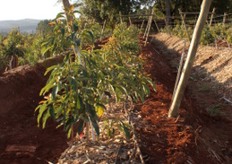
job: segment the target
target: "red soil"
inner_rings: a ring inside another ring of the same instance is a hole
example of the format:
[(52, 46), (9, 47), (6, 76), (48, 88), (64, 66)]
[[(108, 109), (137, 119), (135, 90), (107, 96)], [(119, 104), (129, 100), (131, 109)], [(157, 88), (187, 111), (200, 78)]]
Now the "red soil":
[[(204, 103), (209, 105), (217, 101), (212, 95), (206, 93), (204, 94), (196, 93), (196, 89), (194, 87), (194, 82), (190, 81), (188, 88), (186, 89), (186, 93), (180, 109), (180, 113), (178, 118), (168, 118), (167, 115), (170, 105), (172, 96), (172, 92), (176, 77), (175, 70), (172, 70), (164, 56), (158, 54), (153, 50), (154, 45), (149, 45), (143, 48), (141, 56), (146, 60), (145, 70), (152, 75), (151, 76), (156, 81), (157, 93), (151, 95), (143, 105), (138, 105), (137, 108), (141, 115), (143, 120), (138, 127), (143, 127), (137, 129), (141, 141), (140, 143), (143, 154), (147, 156), (147, 163), (228, 163), (232, 160), (232, 151), (231, 147), (232, 143), (232, 129), (231, 131), (232, 124), (231, 120), (226, 119), (222, 117), (214, 118), (208, 116), (203, 110), (198, 101), (204, 99)], [(193, 97), (197, 95), (197, 99)]]
[(45, 70), (45, 66), (43, 64), (39, 64), (34, 67), (25, 66), (23, 67), (19, 67), (16, 69), (4, 74), (0, 79), (0, 118), (1, 122), (0, 127), (0, 164), (16, 164), (20, 163), (27, 164), (40, 164), (47, 163), (47, 161), (55, 162), (63, 151), (64, 151), (67, 146), (66, 140), (66, 136), (62, 130), (63, 129), (56, 129), (53, 121), (49, 122), (45, 130), (37, 127), (36, 116), (34, 110), (38, 103), (41, 99), (39, 96), (40, 89), (45, 85), (46, 79), (43, 75)]
[[(147, 163), (229, 163), (232, 158), (232, 152), (231, 148), (232, 144), (231, 121), (225, 119), (208, 117), (203, 111), (198, 101), (201, 98), (205, 98), (204, 103), (211, 103), (215, 101), (210, 95), (200, 93), (198, 98), (194, 98), (192, 94), (192, 81), (187, 91), (180, 110), (180, 114), (178, 118), (167, 118), (168, 109), (170, 105), (175, 78), (175, 73), (169, 66), (164, 56), (158, 54), (152, 49), (152, 45), (143, 48), (141, 55), (146, 61), (145, 69), (156, 82), (157, 92), (152, 94), (143, 105), (137, 105), (136, 110), (139, 111), (142, 117), (142, 121), (137, 123), (137, 130), (142, 152), (146, 159)], [(22, 163), (26, 164), (37, 163), (46, 163), (47, 161), (56, 162), (57, 159), (67, 146), (66, 137), (62, 129), (56, 129), (53, 121), (49, 122), (44, 130), (37, 127), (34, 110), (40, 100), (39, 93), (40, 89), (44, 86), (46, 79), (43, 75), (46, 66), (39, 64), (34, 67), (20, 67), (10, 72), (4, 74), (0, 79), (0, 118), (1, 122), (0, 127), (0, 164), (17, 163)]]

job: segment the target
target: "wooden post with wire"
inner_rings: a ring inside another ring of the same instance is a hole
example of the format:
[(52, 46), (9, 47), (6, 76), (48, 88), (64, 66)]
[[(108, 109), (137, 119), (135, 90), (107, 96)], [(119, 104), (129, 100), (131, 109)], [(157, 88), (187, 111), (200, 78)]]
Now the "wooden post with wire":
[(150, 17), (148, 17), (148, 21), (146, 22), (148, 22), (143, 36), (143, 39), (145, 39), (146, 34), (148, 30), (148, 26), (149, 22), (150, 18), (149, 20)]
[(179, 10), (179, 13), (181, 17), (182, 21), (182, 25), (184, 26), (187, 37), (190, 42), (191, 40), (190, 35), (189, 35), (186, 24), (185, 19), (185, 17), (182, 12), (181, 9), (177, 9)]
[[(176, 89), (179, 82), (181, 73), (183, 68), (183, 66), (186, 56), (186, 51), (185, 53), (186, 49), (186, 40), (184, 40), (184, 46), (182, 52), (181, 58), (180, 61), (177, 75), (175, 84), (173, 94), (174, 97), (176, 90)], [(173, 98), (172, 96), (172, 101), (173, 99)]]
[(122, 20), (122, 16), (121, 11), (119, 11), (120, 23), (124, 22)]
[(140, 33), (142, 31), (144, 24), (144, 20), (143, 20), (141, 25), (140, 28)]
[(223, 18), (223, 26), (225, 26), (226, 22), (227, 13), (225, 11)]
[(130, 27), (132, 24), (132, 23), (130, 15), (129, 14), (129, 18), (128, 16)]
[(215, 12), (216, 8), (213, 8), (213, 10), (211, 14), (209, 26), (211, 27), (213, 22)]
[(151, 17), (150, 15), (149, 20), (147, 26), (147, 33), (145, 35), (145, 42), (144, 46), (146, 46), (148, 39), (150, 31), (153, 18), (153, 15), (154, 11), (152, 8)]
[(156, 21), (156, 17), (154, 17), (154, 20), (153, 20), (157, 29), (158, 32), (160, 32), (160, 30)]
[(181, 74), (180, 79), (176, 88), (176, 90), (173, 96), (173, 99), (168, 113), (168, 117), (177, 117), (182, 98), (183, 98), (185, 89), (187, 85), (188, 80), (190, 76), (191, 71), (196, 54), (200, 39), (203, 28), (208, 16), (209, 11), (212, 0), (203, 0), (202, 2), (200, 14), (197, 22), (195, 27), (192, 39), (188, 52), (185, 64), (184, 65)]

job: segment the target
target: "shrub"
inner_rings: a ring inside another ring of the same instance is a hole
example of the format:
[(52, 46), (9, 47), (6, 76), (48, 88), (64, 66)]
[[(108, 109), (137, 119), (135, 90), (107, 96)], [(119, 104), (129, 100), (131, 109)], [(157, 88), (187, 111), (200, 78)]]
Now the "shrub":
[[(128, 28), (123, 25), (117, 26), (112, 37), (110, 38), (109, 42), (100, 50), (91, 50), (87, 51), (79, 49), (82, 31), (80, 31), (75, 23), (75, 21), (70, 28), (64, 20), (62, 26), (58, 24), (57, 32), (61, 32), (62, 39), (66, 41), (67, 45), (74, 48), (74, 51), (69, 51), (62, 64), (55, 65), (47, 69), (46, 75), (49, 71), (50, 76), (46, 84), (39, 94), (45, 96), (36, 109), (38, 111), (37, 122), (44, 128), (49, 117), (52, 118), (58, 122), (59, 126), (63, 126), (69, 137), (73, 131), (73, 126), (76, 125), (76, 129), (79, 134), (81, 134), (87, 122), (90, 123), (99, 136), (99, 127), (98, 122), (99, 110), (104, 111), (105, 107), (108, 101), (105, 95), (114, 98), (116, 102), (123, 101), (130, 99), (135, 102), (144, 100), (150, 93), (150, 85), (154, 88), (152, 81), (142, 73), (141, 64), (135, 52), (138, 52), (138, 33), (134, 26)], [(54, 45), (55, 44), (59, 45), (61, 42), (55, 39)], [(75, 53), (75, 59), (71, 56)], [(56, 51), (53, 47), (51, 52)], [(87, 32), (92, 36), (92, 32)], [(122, 34), (118, 33), (120, 29)]]
[(201, 36), (201, 41), (200, 39), (201, 44), (206, 45), (213, 43), (214, 43), (215, 40), (213, 35), (209, 27), (207, 25), (205, 28), (204, 26)]

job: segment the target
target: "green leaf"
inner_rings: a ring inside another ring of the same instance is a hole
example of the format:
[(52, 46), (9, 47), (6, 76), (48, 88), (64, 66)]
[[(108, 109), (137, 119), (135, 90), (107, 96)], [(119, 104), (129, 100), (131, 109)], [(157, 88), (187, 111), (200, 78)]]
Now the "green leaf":
[(70, 78), (70, 85), (71, 83), (72, 90), (77, 91), (77, 83), (75, 79), (74, 78)]
[(146, 95), (146, 96), (150, 95), (150, 89), (145, 83), (143, 86), (143, 90)]
[(79, 47), (81, 43), (81, 40), (79, 39), (75, 39), (75, 43), (77, 47), (78, 46)]
[(147, 79), (147, 82), (151, 85), (152, 89), (156, 92), (156, 88), (154, 83), (151, 81), (153, 80)]
[(37, 120), (38, 126), (40, 126), (40, 121), (42, 116), (45, 111), (46, 109), (47, 111), (47, 104), (41, 104), (43, 105), (39, 105), (36, 109), (37, 110), (39, 110), (39, 115), (38, 113)]
[(116, 99), (116, 102), (118, 102), (118, 98), (114, 88), (111, 84), (109, 85), (111, 90), (114, 94)]
[(90, 118), (96, 118), (96, 112), (94, 106), (91, 105), (87, 103), (86, 105), (85, 103), (85, 106), (86, 112), (90, 114)]
[(127, 139), (130, 139), (131, 135), (130, 137), (130, 132), (128, 127), (121, 121), (120, 120), (121, 126), (121, 127)]
[(87, 32), (91, 38), (91, 39), (94, 44), (94, 36), (92, 31), (88, 30)]
[(61, 33), (64, 38), (65, 32), (65, 28), (61, 28), (60, 31), (61, 29)]
[(54, 88), (53, 86), (52, 93), (52, 99), (55, 100), (56, 98), (56, 96), (59, 90), (58, 85), (57, 84)]
[(47, 111), (43, 114), (42, 121), (42, 128), (44, 129), (48, 118), (50, 117), (50, 113), (49, 110), (45, 110)]
[(70, 138), (73, 131), (72, 130), (72, 126), (71, 126), (68, 131), (67, 136), (67, 138)]
[(51, 46), (44, 48), (43, 46), (41, 52), (44, 57), (45, 55), (48, 51), (52, 49), (52, 46)]
[(65, 122), (65, 127), (64, 128), (66, 132), (75, 122), (75, 120), (73, 116), (70, 116), (70, 117), (66, 123)]
[(82, 107), (82, 101), (80, 96), (78, 95), (76, 99), (76, 105), (77, 109), (81, 109)]
[(79, 28), (77, 24), (75, 22), (73, 25), (73, 31), (76, 32), (77, 32)]
[(64, 14), (66, 13), (63, 12), (59, 12), (61, 13), (58, 13), (55, 19), (64, 18), (65, 17)]
[(55, 114), (54, 110), (53, 105), (49, 105), (49, 109), (50, 115), (54, 120), (55, 118)]
[(100, 135), (99, 127), (97, 122), (94, 118), (90, 117), (91, 123), (95, 131), (98, 136)]
[(54, 83), (50, 81), (49, 83), (45, 85), (46, 86), (42, 88), (39, 95), (41, 96), (46, 94), (44, 93), (47, 93), (54, 85)]
[(57, 65), (52, 65), (54, 66), (51, 66), (47, 68), (45, 73), (43, 74), (46, 75), (51, 71), (56, 68), (57, 68)]
[(79, 120), (77, 123), (77, 132), (80, 136), (81, 133), (83, 133), (84, 127), (84, 121), (83, 120)]
[(117, 88), (123, 93), (127, 95), (128, 95), (128, 93), (125, 87), (124, 87), (120, 85), (116, 85)]

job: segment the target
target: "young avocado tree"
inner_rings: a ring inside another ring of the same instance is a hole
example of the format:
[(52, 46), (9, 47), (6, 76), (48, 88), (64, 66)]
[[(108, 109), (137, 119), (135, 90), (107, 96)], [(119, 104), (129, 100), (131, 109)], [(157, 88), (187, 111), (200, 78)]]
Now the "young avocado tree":
[(169, 110), (168, 117), (175, 117), (178, 115), (178, 111), (180, 106), (181, 101), (183, 97), (184, 93), (191, 71), (195, 57), (196, 53), (199, 43), (201, 36), (201, 35), (205, 22), (207, 19), (208, 14), (212, 0), (203, 0), (199, 17), (195, 27), (192, 39), (189, 50), (188, 51), (187, 58), (183, 68), (179, 82), (177, 86), (176, 92), (174, 93), (173, 100), (171, 104), (171, 106)]
[(23, 57), (24, 53), (25, 53), (25, 49), (23, 47), (23, 37), (17, 29), (13, 29), (8, 35), (7, 38), (3, 40), (2, 52), (3, 54), (9, 62), (7, 70), (8, 69), (12, 69), (18, 66), (18, 57)]
[(66, 46), (64, 49), (66, 53), (63, 63), (49, 67), (45, 73), (50, 75), (46, 84), (39, 94), (44, 97), (36, 109), (38, 125), (42, 125), (44, 129), (48, 118), (52, 118), (58, 123), (58, 127), (63, 126), (69, 137), (74, 131), (81, 135), (87, 123), (90, 124), (98, 136), (100, 132), (98, 122), (100, 117), (104, 113), (110, 97), (114, 99), (117, 102), (131, 100), (134, 102), (143, 101), (150, 93), (150, 87), (154, 88), (153, 82), (142, 71), (142, 66), (141, 61), (138, 57), (139, 48), (138, 39), (139, 30), (134, 27), (128, 27), (124, 24), (119, 25), (115, 30), (113, 35), (102, 49), (98, 50), (91, 49), (89, 50), (83, 50), (80, 48), (81, 38), (86, 35), (94, 41), (94, 35), (87, 29), (80, 31), (77, 18), (74, 15), (75, 11), (75, 6), (70, 4), (65, 7), (65, 13), (70, 15), (65, 16), (63, 12), (59, 14), (52, 24), (54, 27), (54, 33), (50, 40), (46, 44), (51, 51), (55, 51), (64, 40)]

